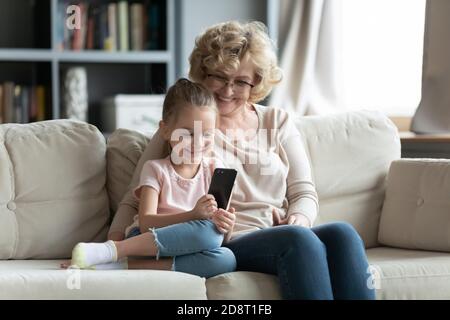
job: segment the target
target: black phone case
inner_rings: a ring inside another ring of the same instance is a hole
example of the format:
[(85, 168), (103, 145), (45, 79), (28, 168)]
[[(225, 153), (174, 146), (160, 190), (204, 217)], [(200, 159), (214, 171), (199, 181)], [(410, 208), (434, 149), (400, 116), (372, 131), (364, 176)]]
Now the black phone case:
[(213, 175), (209, 189), (208, 194), (212, 194), (214, 196), (218, 206), (218, 208), (223, 208), (221, 209), (227, 210), (229, 201), (230, 199), (237, 173), (238, 172), (234, 169), (216, 168)]

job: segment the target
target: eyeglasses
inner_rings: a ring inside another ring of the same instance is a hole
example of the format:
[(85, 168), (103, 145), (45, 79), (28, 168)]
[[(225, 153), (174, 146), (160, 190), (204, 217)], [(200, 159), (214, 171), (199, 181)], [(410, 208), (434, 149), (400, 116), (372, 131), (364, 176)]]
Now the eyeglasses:
[(236, 93), (242, 93), (249, 89), (253, 88), (255, 85), (243, 80), (236, 80), (232, 81), (223, 76), (212, 74), (208, 74), (207, 77), (211, 80), (211, 84), (215, 87), (217, 88), (221, 88), (229, 84), (229, 83), (232, 84), (233, 91)]

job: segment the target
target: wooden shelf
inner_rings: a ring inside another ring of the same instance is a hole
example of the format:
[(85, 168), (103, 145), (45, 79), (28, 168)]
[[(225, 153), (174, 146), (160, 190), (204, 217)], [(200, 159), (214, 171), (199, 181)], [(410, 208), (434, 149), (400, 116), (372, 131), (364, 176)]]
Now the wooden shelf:
[(0, 51), (0, 61), (46, 61), (50, 62), (53, 59), (51, 50), (47, 49), (14, 49), (2, 48)]
[(443, 158), (450, 159), (450, 134), (416, 134), (412, 132), (400, 132), (401, 145), (403, 158)]
[(446, 134), (416, 134), (412, 132), (400, 132), (400, 138), (402, 142), (415, 143), (446, 143), (450, 143), (450, 133)]
[(134, 51), (120, 52), (94, 51), (55, 51), (48, 49), (0, 49), (0, 61), (47, 61), (49, 62), (55, 60), (63, 62), (94, 62), (117, 63), (171, 63), (173, 58), (171, 53), (168, 51)]
[(63, 62), (97, 62), (120, 63), (166, 63), (170, 62), (172, 58), (172, 54), (167, 51), (150, 51), (132, 52), (134, 51), (126, 52), (116, 52), (94, 51), (81, 51), (77, 52), (73, 51), (71, 52), (68, 51), (64, 52), (58, 52), (54, 53), (55, 58)]

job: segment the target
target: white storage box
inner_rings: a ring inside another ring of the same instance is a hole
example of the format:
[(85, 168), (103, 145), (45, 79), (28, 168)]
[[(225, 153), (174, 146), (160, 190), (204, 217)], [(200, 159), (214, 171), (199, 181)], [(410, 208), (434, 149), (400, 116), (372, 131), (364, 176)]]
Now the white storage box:
[(102, 106), (101, 119), (104, 132), (110, 133), (119, 128), (123, 128), (145, 132), (153, 132), (157, 130), (160, 121), (162, 117), (162, 108), (165, 95), (121, 95), (123, 94), (104, 99)]

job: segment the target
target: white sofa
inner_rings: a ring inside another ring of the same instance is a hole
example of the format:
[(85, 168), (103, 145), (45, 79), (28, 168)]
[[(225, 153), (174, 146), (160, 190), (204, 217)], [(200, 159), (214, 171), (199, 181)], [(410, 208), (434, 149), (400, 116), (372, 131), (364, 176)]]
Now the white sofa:
[[(102, 134), (92, 125), (68, 120), (54, 120), (26, 125), (12, 124), (0, 124), (0, 299), (280, 299), (280, 294), (276, 276), (251, 272), (234, 272), (207, 279), (179, 272), (139, 270), (101, 271), (60, 270), (59, 263), (69, 257), (73, 245), (80, 241), (105, 241), (111, 217), (125, 190), (148, 138), (142, 133), (121, 129), (113, 133), (106, 142)], [(375, 271), (371, 282), (368, 269), (368, 285), (375, 285), (378, 299), (450, 299), (450, 293), (450, 177), (450, 166), (447, 160), (400, 160), (400, 142), (396, 128), (386, 117), (378, 113), (361, 111), (330, 116), (304, 117), (297, 122), (308, 151), (320, 200), (320, 213), (316, 224), (340, 220), (353, 224), (365, 242), (369, 260)]]

